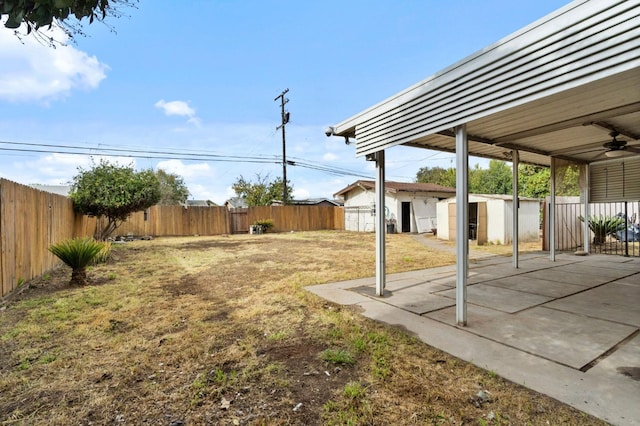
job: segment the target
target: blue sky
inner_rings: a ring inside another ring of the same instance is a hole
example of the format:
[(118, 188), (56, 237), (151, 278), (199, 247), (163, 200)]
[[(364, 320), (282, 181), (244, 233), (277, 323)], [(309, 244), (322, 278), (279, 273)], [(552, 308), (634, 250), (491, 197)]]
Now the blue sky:
[[(351, 171), (354, 175), (375, 176), (371, 163), (355, 156), (355, 147), (345, 145), (341, 138), (326, 138), (324, 128), (349, 117), (502, 38), (566, 4), (568, 0), (433, 0), (395, 1), (183, 0), (141, 0), (136, 8), (125, 9), (126, 17), (107, 21), (116, 31), (98, 22), (84, 27), (87, 37), (77, 37), (75, 43), (53, 49), (26, 37), (22, 43), (8, 30), (0, 27), (0, 176), (24, 184), (67, 184), (81, 167), (90, 167), (91, 156), (50, 152), (67, 150), (42, 145), (83, 147), (78, 151), (101, 158), (107, 149), (138, 151), (138, 157), (155, 155), (167, 158), (131, 158), (121, 155), (109, 159), (126, 164), (133, 163), (136, 168), (161, 168), (183, 176), (193, 199), (210, 199), (220, 204), (233, 195), (231, 185), (240, 175), (254, 181), (257, 174), (274, 178), (281, 176), (282, 138), (276, 128), (280, 123), (280, 106), (274, 100), (286, 87), (291, 122), (286, 126), (287, 158), (302, 165)], [(296, 198), (329, 197), (360, 177), (290, 165), (286, 170)], [(387, 152), (387, 180), (412, 181), (420, 167), (451, 167), (454, 163), (452, 154), (396, 147)], [(37, 150), (46, 152), (11, 151), (7, 149)]]

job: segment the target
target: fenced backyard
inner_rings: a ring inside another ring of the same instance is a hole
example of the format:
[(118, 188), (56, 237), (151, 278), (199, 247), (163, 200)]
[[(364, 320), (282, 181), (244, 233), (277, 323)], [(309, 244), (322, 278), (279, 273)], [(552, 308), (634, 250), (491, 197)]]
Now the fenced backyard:
[[(64, 239), (93, 236), (98, 224), (96, 218), (75, 214), (71, 200), (67, 197), (38, 190), (0, 178), (0, 298), (14, 291), (25, 282), (41, 275), (57, 266), (60, 261), (47, 251), (49, 246)], [(135, 213), (116, 230), (116, 234), (154, 237), (206, 235), (218, 235), (248, 232), (248, 225), (263, 219), (272, 219), (274, 224), (272, 232), (327, 230), (344, 230), (344, 213), (341, 207), (313, 206), (269, 206), (253, 207), (236, 212), (223, 207), (154, 206), (145, 211)]]

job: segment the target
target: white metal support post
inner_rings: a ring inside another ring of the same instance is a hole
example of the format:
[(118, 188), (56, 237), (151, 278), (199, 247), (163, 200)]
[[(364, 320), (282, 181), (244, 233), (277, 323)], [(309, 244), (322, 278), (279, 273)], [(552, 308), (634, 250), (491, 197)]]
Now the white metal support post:
[(467, 295), (469, 231), (468, 184), (468, 142), (467, 138), (466, 125), (462, 125), (454, 128), (456, 140), (456, 166), (457, 170), (456, 177), (456, 283), (456, 321), (458, 325), (465, 326), (467, 323)]
[(550, 173), (551, 177), (550, 188), (550, 193), (549, 224), (549, 235), (550, 257), (550, 261), (555, 261), (555, 228), (556, 208), (555, 204), (556, 182), (556, 162), (555, 157), (551, 157), (550, 162)]
[(591, 236), (589, 224), (590, 218), (589, 204), (590, 190), (590, 168), (589, 164), (585, 164), (583, 169), (585, 174), (584, 178), (585, 186), (583, 190), (584, 215), (583, 230), (584, 235), (583, 236), (583, 249), (585, 253), (589, 253), (590, 249), (590, 240)]
[(517, 269), (519, 266), (518, 248), (519, 242), (519, 202), (518, 179), (519, 157), (519, 150), (512, 150), (512, 158), (513, 176), (512, 180), (513, 190), (512, 210), (513, 220), (512, 241), (513, 247), (513, 267)]
[(383, 296), (386, 283), (386, 255), (385, 238), (386, 234), (385, 211), (385, 152), (382, 150), (375, 153), (376, 173), (375, 193), (376, 205), (376, 214), (375, 218), (376, 230), (376, 296)]

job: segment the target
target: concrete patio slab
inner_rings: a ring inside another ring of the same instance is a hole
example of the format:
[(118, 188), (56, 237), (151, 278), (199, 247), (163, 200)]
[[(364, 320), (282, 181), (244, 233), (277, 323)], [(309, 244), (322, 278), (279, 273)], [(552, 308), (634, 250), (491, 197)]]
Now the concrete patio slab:
[(497, 279), (487, 284), (489, 285), (499, 287), (546, 296), (553, 298), (557, 298), (584, 291), (584, 287), (572, 284), (558, 282), (531, 278), (525, 275), (519, 275)]
[[(509, 322), (497, 311), (478, 306), (468, 305), (468, 313), (471, 320), (465, 329), (473, 333), (561, 364), (579, 370), (634, 333), (636, 329), (629, 326), (542, 307), (537, 307), (509, 317)], [(455, 309), (448, 308), (437, 312), (427, 314), (428, 317), (452, 324), (455, 322)]]
[(616, 264), (609, 264), (609, 267), (600, 267), (592, 266), (582, 263), (580, 264), (574, 264), (564, 265), (553, 268), (554, 271), (576, 273), (585, 275), (610, 278), (608, 280), (623, 278), (633, 273), (633, 271), (616, 268)]
[(588, 316), (592, 316), (596, 315), (600, 318), (637, 327), (640, 327), (640, 285), (627, 284), (618, 282), (603, 285), (569, 297), (548, 303), (546, 306), (551, 308)]
[[(589, 262), (589, 267), (602, 268), (608, 268), (613, 269), (624, 270), (637, 271), (640, 267), (640, 262), (633, 260), (627, 260), (623, 261), (606, 261)], [(619, 259), (627, 259), (629, 258), (622, 257)]]
[(589, 372), (592, 374), (601, 374), (616, 375), (626, 380), (630, 378), (635, 381), (638, 387), (638, 395), (640, 399), (640, 365), (638, 365), (638, 357), (640, 353), (640, 334), (636, 333), (634, 337), (621, 344), (619, 348), (609, 356), (603, 359), (594, 366)]
[(636, 275), (628, 277), (627, 277), (620, 279), (615, 282), (619, 283), (622, 283), (632, 285), (640, 285), (640, 276)]
[[(467, 302), (477, 305), (486, 307), (503, 312), (513, 313), (553, 300), (552, 297), (543, 296), (531, 293), (527, 293), (500, 287), (495, 287), (485, 284), (478, 284), (467, 287)], [(456, 293), (456, 289), (450, 289), (436, 293), (437, 295), (452, 298), (455, 302)]]
[(529, 272), (523, 275), (524, 277), (570, 284), (579, 285), (585, 287), (592, 287), (612, 281), (613, 279), (609, 277), (597, 276), (563, 270), (556, 268), (550, 268)]
[[(390, 292), (388, 297), (385, 292), (385, 301), (393, 305), (419, 315), (452, 306), (455, 306), (455, 299), (440, 296), (431, 293), (447, 287), (436, 284), (432, 284), (429, 286), (425, 286), (409, 288), (402, 291)], [(361, 287), (353, 288), (352, 290), (364, 295), (371, 296), (375, 296), (375, 288), (370, 287)]]

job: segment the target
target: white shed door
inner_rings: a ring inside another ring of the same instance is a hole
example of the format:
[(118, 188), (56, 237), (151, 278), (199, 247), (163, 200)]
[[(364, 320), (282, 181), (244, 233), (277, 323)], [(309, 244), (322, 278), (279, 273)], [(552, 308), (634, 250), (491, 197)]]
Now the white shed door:
[(413, 213), (416, 223), (418, 233), (422, 233), (429, 232), (433, 229), (437, 228), (437, 210), (436, 199), (423, 199), (425, 200), (415, 199), (412, 203)]

